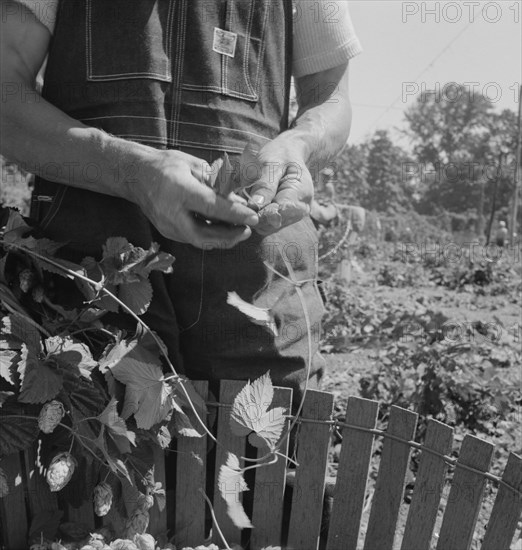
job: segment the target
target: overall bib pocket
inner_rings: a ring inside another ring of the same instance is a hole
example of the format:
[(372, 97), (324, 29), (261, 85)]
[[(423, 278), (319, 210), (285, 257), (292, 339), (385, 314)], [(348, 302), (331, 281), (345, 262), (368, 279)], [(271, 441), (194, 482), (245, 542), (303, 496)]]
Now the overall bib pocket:
[(159, 0), (141, 0), (137, 2), (128, 2), (128, 0), (86, 0), (86, 61), (88, 81), (108, 81), (146, 78), (167, 82), (172, 82), (171, 65), (173, 40), (172, 36), (175, 2), (171, 1), (167, 2)]
[(260, 70), (265, 48), (265, 33), (271, 9), (269, 0), (246, 1), (242, 0), (229, 0), (225, 3), (216, 2), (205, 6), (206, 16), (202, 18), (190, 10), (187, 19), (187, 31), (185, 47), (185, 57), (182, 89), (192, 91), (210, 92), (257, 103), (259, 98)]

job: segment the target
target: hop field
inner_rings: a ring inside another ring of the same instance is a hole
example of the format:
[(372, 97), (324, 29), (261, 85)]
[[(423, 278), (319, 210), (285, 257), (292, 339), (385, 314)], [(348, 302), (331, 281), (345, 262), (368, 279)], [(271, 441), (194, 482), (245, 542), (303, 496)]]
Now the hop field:
[[(337, 417), (341, 422), (347, 396), (356, 395), (380, 401), (382, 414), (379, 420), (384, 425), (390, 406), (397, 405), (418, 412), (420, 426), (416, 437), (421, 439), (427, 419), (435, 418), (453, 427), (457, 449), (465, 433), (471, 433), (495, 444), (493, 474), (507, 461), (508, 452), (522, 453), (522, 430), (520, 419), (522, 377), (520, 347), (521, 271), (519, 249), (504, 250), (503, 257), (494, 261), (476, 261), (465, 254), (457, 261), (434, 261), (433, 256), (404, 256), (402, 243), (389, 243), (362, 236), (354, 245), (344, 248), (343, 259), (352, 265), (349, 281), (341, 276), (334, 265), (323, 266), (323, 286), (326, 290), (327, 312), (323, 336), (323, 349), (329, 366), (323, 388), (334, 393)], [(479, 526), (472, 548), (479, 548), (486, 521), (491, 512), (493, 499), (488, 497), (479, 517)], [(416, 460), (413, 452), (413, 474), (404, 496), (401, 517), (404, 525), (414, 480)], [(330, 475), (335, 476), (341, 439), (334, 435), (331, 457)], [(376, 479), (380, 458), (380, 444), (374, 450), (371, 479)], [(370, 507), (372, 491), (369, 487), (367, 513)], [(488, 484), (486, 495), (493, 496), (493, 488)], [(446, 491), (440, 511), (442, 515), (447, 497)], [(520, 548), (520, 537), (511, 548)]]

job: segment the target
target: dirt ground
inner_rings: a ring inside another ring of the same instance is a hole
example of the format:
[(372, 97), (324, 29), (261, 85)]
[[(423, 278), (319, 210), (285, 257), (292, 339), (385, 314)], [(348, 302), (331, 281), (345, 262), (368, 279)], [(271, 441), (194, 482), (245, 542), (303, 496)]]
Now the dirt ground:
[[(494, 326), (502, 344), (506, 344), (520, 351), (522, 313), (520, 295), (512, 296), (502, 295), (498, 296), (478, 295), (470, 290), (456, 291), (430, 285), (416, 288), (394, 288), (376, 285), (370, 276), (366, 276), (361, 280), (352, 282), (354, 290), (368, 294), (374, 302), (386, 301), (401, 305), (406, 309), (420, 303), (428, 305), (432, 309), (439, 311), (449, 318), (451, 322), (464, 324), (477, 321)], [(375, 360), (372, 356), (376, 351), (375, 347), (355, 346), (349, 352), (325, 354), (327, 368), (322, 389), (333, 392), (335, 399), (335, 407), (337, 411), (344, 411), (347, 399), (350, 395), (359, 395), (359, 381), (361, 377), (370, 372)], [(404, 526), (408, 511), (408, 505), (403, 502), (400, 512), (399, 526)], [(510, 550), (522, 550), (522, 541), (519, 530)], [(369, 514), (370, 501), (362, 517), (363, 534)], [(439, 517), (435, 531), (435, 537), (440, 526), (444, 505), (441, 505)], [(522, 364), (512, 366), (518, 372), (519, 378), (522, 382)], [(476, 533), (483, 532), (484, 522), (479, 519)], [(368, 486), (368, 499), (371, 500), (373, 482), (371, 480)], [(394, 547), (400, 548), (401, 527)], [(335, 475), (335, 466), (329, 465), (329, 475)], [(473, 542), (473, 549), (479, 549), (478, 539)], [(522, 432), (518, 438), (522, 446)], [(362, 545), (363, 537), (358, 544)]]

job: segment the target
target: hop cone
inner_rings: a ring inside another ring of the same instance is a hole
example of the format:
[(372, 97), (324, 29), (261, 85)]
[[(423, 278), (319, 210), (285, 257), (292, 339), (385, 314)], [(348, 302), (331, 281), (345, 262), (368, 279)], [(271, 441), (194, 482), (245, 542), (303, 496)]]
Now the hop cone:
[(32, 291), (32, 297), (35, 302), (40, 303), (43, 301), (44, 295), (44, 290), (42, 286), (38, 285), (39, 286), (34, 287)]
[(155, 540), (153, 536), (149, 534), (137, 534), (134, 538), (134, 542), (139, 549), (140, 550), (156, 550), (156, 545)]
[(29, 292), (34, 285), (35, 281), (35, 274), (29, 269), (24, 269), (19, 275), (19, 279), (20, 289), (25, 293)]
[(152, 495), (148, 494), (146, 495), (142, 493), (138, 495), (136, 507), (145, 511), (147, 511), (152, 508), (152, 507), (154, 503), (154, 499)]
[(0, 468), (0, 498), (2, 498), (8, 495), (9, 491), (8, 483), (7, 481), (7, 477), (4, 471)]
[(110, 546), (111, 550), (139, 550), (138, 548), (132, 541), (124, 539), (116, 539), (115, 541), (111, 542)]
[(73, 456), (67, 452), (63, 452), (54, 457), (47, 471), (46, 479), (51, 491), (54, 492), (59, 491), (65, 487), (70, 480), (75, 470), (77, 463)]
[(53, 400), (43, 405), (38, 420), (38, 424), (41, 431), (47, 434), (52, 433), (56, 427), (61, 421), (65, 414), (65, 410), (63, 404), (59, 401)]
[(149, 523), (149, 512), (139, 507), (137, 507), (134, 511), (131, 516), (126, 523), (125, 535), (127, 538), (132, 540), (137, 534), (141, 534), (145, 533), (148, 527)]
[(97, 485), (94, 490), (93, 498), (94, 504), (94, 509), (97, 516), (101, 517), (107, 515), (112, 505), (113, 496), (113, 492), (111, 487), (107, 482), (102, 482)]

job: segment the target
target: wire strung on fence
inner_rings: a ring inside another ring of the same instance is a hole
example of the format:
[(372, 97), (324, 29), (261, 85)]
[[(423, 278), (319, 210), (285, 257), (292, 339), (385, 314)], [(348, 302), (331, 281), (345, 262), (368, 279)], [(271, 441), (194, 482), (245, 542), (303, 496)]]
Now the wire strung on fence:
[[(515, 494), (518, 498), (522, 498), (522, 491), (511, 485), (498, 476), (491, 473), (482, 471), (458, 462), (458, 459), (438, 452), (415, 441), (404, 439), (377, 428), (370, 428), (349, 424), (336, 420), (318, 420), (301, 418), (297, 418), (292, 415), (287, 415), (288, 420), (296, 420), (296, 424), (307, 423), (329, 425), (335, 428), (345, 428), (373, 434), (377, 436), (394, 440), (407, 445), (420, 451), (434, 455), (442, 459), (447, 464), (451, 466), (458, 467), (476, 474), (480, 475), (486, 479), (504, 486)], [(215, 407), (231, 408), (233, 405), (214, 402), (208, 402), (206, 406)]]

